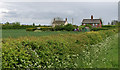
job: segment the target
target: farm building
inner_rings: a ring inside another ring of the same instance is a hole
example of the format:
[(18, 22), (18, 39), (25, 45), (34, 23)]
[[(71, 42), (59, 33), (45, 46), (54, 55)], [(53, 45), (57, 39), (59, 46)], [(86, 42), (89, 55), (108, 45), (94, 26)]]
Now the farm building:
[(82, 24), (83, 25), (89, 24), (90, 25), (93, 27), (102, 27), (102, 23), (101, 19), (93, 19), (93, 15), (91, 15), (91, 19), (83, 19)]
[(55, 17), (52, 23), (52, 27), (54, 27), (60, 25), (67, 25), (68, 24), (67, 19), (67, 17), (64, 21), (62, 18), (58, 17), (56, 19)]

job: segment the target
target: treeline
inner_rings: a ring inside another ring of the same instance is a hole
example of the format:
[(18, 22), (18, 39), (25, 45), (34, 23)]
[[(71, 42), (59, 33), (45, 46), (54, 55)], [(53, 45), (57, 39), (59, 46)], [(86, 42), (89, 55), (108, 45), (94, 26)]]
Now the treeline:
[(40, 29), (37, 29), (37, 27), (31, 28), (26, 28), (26, 31), (32, 31), (36, 30), (49, 31), (74, 31), (74, 30), (77, 26), (76, 27), (71, 24), (66, 24), (68, 25), (63, 25), (55, 26), (54, 28), (52, 27), (46, 26), (48, 27), (42, 26), (40, 26)]
[(20, 22), (15, 22), (11, 23), (7, 22), (4, 24), (2, 24), (2, 29), (24, 29), (29, 28), (42, 27), (49, 27), (44, 25), (44, 26), (39, 25), (35, 25), (35, 23), (34, 23), (31, 25), (20, 25)]

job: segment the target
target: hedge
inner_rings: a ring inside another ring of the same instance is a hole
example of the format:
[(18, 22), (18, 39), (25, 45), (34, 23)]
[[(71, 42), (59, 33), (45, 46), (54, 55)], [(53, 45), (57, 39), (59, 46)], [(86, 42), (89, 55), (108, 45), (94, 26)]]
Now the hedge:
[(35, 28), (26, 28), (26, 31), (35, 31), (37, 29)]
[(2, 67), (5, 68), (72, 68), (77, 67), (76, 63), (74, 62), (76, 58), (78, 58), (81, 53), (82, 50), (85, 49), (84, 45), (92, 45), (100, 42), (104, 40), (106, 37), (111, 36), (117, 33), (117, 30), (115, 29), (113, 30), (95, 31), (81, 33), (79, 34), (61, 34), (48, 36), (40, 37), (24, 37), (13, 39), (15, 38), (4, 39), (2, 42)]
[(91, 31), (95, 31), (104, 30), (108, 30), (108, 28), (92, 28)]

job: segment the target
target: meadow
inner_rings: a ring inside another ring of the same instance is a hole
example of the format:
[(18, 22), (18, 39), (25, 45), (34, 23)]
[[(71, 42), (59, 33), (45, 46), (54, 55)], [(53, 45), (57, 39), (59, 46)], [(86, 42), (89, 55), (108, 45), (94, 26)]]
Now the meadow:
[(63, 32), (59, 31), (61, 32), (54, 31), (56, 32), (27, 32), (24, 30), (19, 30), (17, 31), (13, 30), (9, 31), (7, 30), (3, 30), (2, 34), (4, 38), (3, 37), (2, 44), (2, 67), (5, 68), (118, 68), (118, 30), (116, 29), (111, 29), (109, 30), (97, 31), (85, 32), (79, 33), (81, 32), (71, 32), (67, 31)]
[(38, 31), (35, 32), (31, 31), (26, 31), (26, 29), (2, 29), (2, 38), (11, 38), (9, 37), (14, 38), (15, 38), (27, 36), (37, 36), (35, 37), (44, 36), (58, 34), (71, 34), (69, 33), (76, 34), (81, 32), (66, 31), (40, 31), (42, 32)]

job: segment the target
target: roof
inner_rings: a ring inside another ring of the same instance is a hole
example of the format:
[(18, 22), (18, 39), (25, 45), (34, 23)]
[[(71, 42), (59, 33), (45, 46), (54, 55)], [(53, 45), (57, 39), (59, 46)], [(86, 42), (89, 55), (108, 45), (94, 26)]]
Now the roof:
[(63, 21), (63, 19), (59, 17), (57, 17), (53, 19), (55, 19), (55, 21)]
[(101, 19), (83, 19), (82, 23), (100, 23)]
[(66, 21), (53, 21), (52, 25), (53, 24), (65, 24)]

